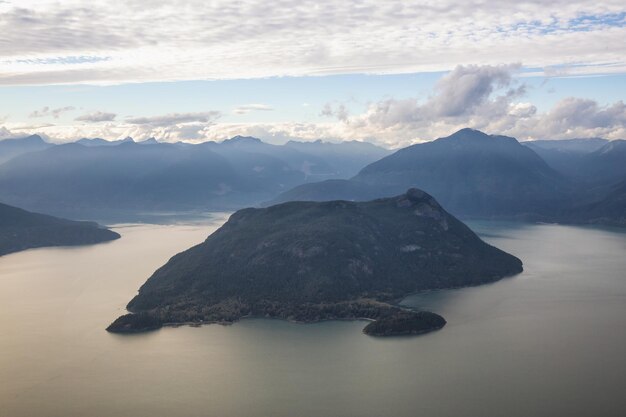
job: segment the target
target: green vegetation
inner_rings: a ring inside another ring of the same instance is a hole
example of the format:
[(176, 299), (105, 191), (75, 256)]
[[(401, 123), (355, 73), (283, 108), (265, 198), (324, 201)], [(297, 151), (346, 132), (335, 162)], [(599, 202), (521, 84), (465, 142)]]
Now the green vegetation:
[(396, 314), (390, 315), (379, 319), (367, 325), (364, 329), (364, 333), (375, 336), (416, 335), (439, 329), (443, 327), (446, 323), (442, 317), (434, 313), (422, 311), (418, 312), (401, 311)]
[[(411, 326), (417, 332), (441, 327), (442, 322), (393, 305), (393, 301), (420, 290), (476, 285), (493, 281), (522, 271), (521, 260), (483, 242), (469, 228), (442, 209), (431, 196), (417, 189), (412, 189), (402, 196), (359, 203), (343, 201), (317, 202), (292, 202), (261, 209), (244, 209), (233, 214), (227, 223), (200, 244), (175, 256), (151, 276), (128, 306), (129, 311), (151, 315), (163, 324), (188, 323), (233, 322), (245, 316), (273, 317), (305, 322), (333, 319), (388, 318), (400, 313), (412, 316), (411, 320), (386, 320), (387, 325), (399, 325), (403, 334)], [(143, 326), (135, 326), (133, 315), (126, 315), (115, 321), (108, 330), (115, 331), (143, 330)], [(386, 333), (375, 327), (370, 334)]]

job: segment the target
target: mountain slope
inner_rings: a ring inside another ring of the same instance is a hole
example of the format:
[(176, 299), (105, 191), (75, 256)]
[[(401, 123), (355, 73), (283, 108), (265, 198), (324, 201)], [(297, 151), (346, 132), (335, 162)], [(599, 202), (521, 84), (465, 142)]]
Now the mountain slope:
[[(358, 200), (376, 195), (385, 196), (397, 194), (400, 190), (415, 186), (429, 192), (451, 212), (458, 215), (482, 217), (541, 216), (560, 205), (568, 198), (569, 184), (531, 150), (521, 145), (513, 138), (501, 136), (490, 136), (476, 130), (464, 129), (450, 136), (426, 143), (410, 146), (367, 166), (347, 184), (341, 185), (347, 192), (346, 198)], [(299, 200), (324, 200), (330, 186), (337, 184), (318, 183), (300, 186), (280, 196), (276, 201), (283, 201), (287, 198)]]
[(348, 141), (337, 143), (331, 143), (318, 140), (313, 142), (306, 142), (290, 141), (285, 144), (285, 147), (291, 148), (303, 153), (317, 157), (325, 161), (328, 165), (332, 167), (334, 175), (318, 175), (320, 179), (340, 178), (344, 179), (349, 178), (355, 175), (365, 166), (390, 154), (391, 151), (366, 142)]
[(114, 146), (130, 142), (134, 142), (133, 138), (128, 137), (124, 139), (110, 141), (100, 138), (84, 138), (80, 139), (75, 142), (84, 146)]
[(607, 194), (596, 201), (578, 206), (573, 209), (568, 210), (564, 216), (569, 221), (575, 223), (599, 224), (626, 227), (626, 180), (611, 188)]
[(319, 140), (314, 142), (302, 142), (290, 141), (283, 145), (274, 145), (265, 143), (254, 137), (236, 136), (220, 143), (208, 142), (203, 144), (215, 152), (232, 157), (242, 153), (255, 154), (260, 154), (279, 159), (289, 165), (293, 169), (302, 173), (306, 182), (328, 179), (348, 178), (354, 175), (367, 164), (377, 160), (389, 153), (387, 150), (368, 143), (353, 142), (339, 143), (330, 143)]
[(608, 143), (599, 149), (585, 156), (576, 169), (578, 177), (583, 178), (592, 183), (615, 183), (626, 177), (626, 140), (613, 140)]
[(538, 151), (542, 150), (549, 150), (573, 154), (587, 154), (596, 151), (605, 145), (610, 141), (600, 138), (579, 138), (575, 139), (545, 140), (538, 140), (521, 142), (522, 145), (529, 147), (541, 155)]
[[(350, 165), (341, 161), (352, 161), (349, 151), (353, 145), (346, 148), (319, 142), (307, 147), (309, 153), (283, 145), (271, 145), (250, 137), (235, 137), (220, 143), (208, 142), (198, 144), (160, 143), (153, 139), (135, 143), (131, 138), (111, 142), (101, 139), (82, 139), (75, 143), (60, 145), (38, 152), (20, 155), (0, 166), (0, 194), (7, 203), (33, 210), (44, 211), (62, 215), (87, 217), (143, 211), (198, 210), (230, 210), (256, 204), (300, 184), (320, 178), (336, 178), (341, 170), (337, 166)], [(384, 152), (381, 148), (365, 145), (367, 155), (358, 160), (366, 160), (376, 154), (376, 150)], [(323, 154), (328, 153), (327, 148), (334, 152), (328, 163)], [(314, 155), (318, 148), (322, 150), (320, 156)]]
[(550, 140), (541, 140), (521, 142), (521, 144), (531, 149), (539, 155), (551, 168), (564, 175), (574, 179), (577, 175), (577, 170), (580, 164), (588, 154), (596, 151), (608, 143), (608, 140), (597, 138), (590, 138), (586, 139)]
[(73, 221), (27, 211), (0, 203), (0, 255), (2, 255), (27, 249), (50, 246), (67, 246), (91, 244), (117, 239), (120, 235), (107, 229), (99, 227), (96, 223)]
[(159, 326), (164, 323), (207, 322), (231, 322), (249, 314), (304, 321), (315, 321), (324, 319), (365, 317), (375, 319), (394, 317), (403, 310), (385, 303), (419, 290), (475, 285), (496, 280), (521, 271), (521, 262), (516, 258), (484, 243), (467, 227), (440, 207), (432, 197), (416, 188), (393, 198), (361, 203), (342, 201), (321, 202), (292, 202), (261, 209), (244, 209), (233, 214), (226, 224), (200, 244), (175, 256), (151, 276), (127, 307), (136, 314), (124, 315), (110, 326), (110, 331), (130, 331)]
[(228, 209), (254, 203), (301, 182), (303, 175), (291, 169), (283, 162), (272, 159), (272, 175), (267, 174), (268, 161), (255, 161), (251, 166), (262, 166), (261, 170), (244, 170), (221, 155), (201, 146), (183, 147), (172, 144), (153, 144), (149, 146), (129, 142), (114, 146), (85, 146), (75, 143), (62, 145), (40, 152), (22, 155), (0, 166), (0, 192), (6, 202), (31, 209), (67, 213), (74, 211), (107, 210), (133, 210), (204, 209)]
[(523, 142), (523, 144), (538, 153), (553, 169), (579, 183), (594, 186), (613, 185), (626, 176), (626, 140), (617, 140), (609, 141), (602, 139), (592, 138), (586, 139)]
[(27, 137), (6, 139), (0, 141), (0, 164), (5, 162), (15, 157), (25, 153), (43, 150), (55, 145), (45, 142), (39, 135), (32, 135)]

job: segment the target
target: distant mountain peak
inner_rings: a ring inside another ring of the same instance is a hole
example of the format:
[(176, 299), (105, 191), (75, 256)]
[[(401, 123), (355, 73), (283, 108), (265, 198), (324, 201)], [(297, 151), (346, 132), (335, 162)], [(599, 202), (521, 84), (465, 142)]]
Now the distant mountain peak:
[(16, 157), (26, 153), (42, 150), (54, 146), (54, 144), (46, 142), (41, 136), (34, 134), (26, 137), (10, 138), (0, 140), (0, 165)]
[(447, 138), (458, 140), (471, 140), (490, 139), (493, 137), (481, 131), (469, 128), (464, 128), (447, 137)]
[[(151, 137), (142, 141), (136, 142), (139, 144), (145, 145), (149, 145), (158, 144), (159, 142), (153, 137)], [(131, 140), (132, 142), (132, 139)]]
[(0, 142), (7, 142), (14, 143), (18, 142), (20, 143), (37, 144), (42, 143), (40, 144), (45, 144), (47, 143), (41, 136), (37, 134), (33, 134), (28, 136), (15, 138), (7, 138), (0, 140)]
[(238, 135), (226, 140), (225, 140), (221, 143), (226, 144), (263, 144), (264, 142), (257, 138), (249, 136), (244, 136)]
[(41, 136), (37, 134), (33, 134), (22, 139), (25, 140), (26, 140), (34, 142), (45, 142)]
[(127, 137), (123, 139), (113, 140), (108, 140), (101, 138), (95, 137), (97, 138), (84, 138), (80, 139), (74, 142), (86, 146), (112, 146), (127, 143), (134, 143), (134, 141), (131, 137)]

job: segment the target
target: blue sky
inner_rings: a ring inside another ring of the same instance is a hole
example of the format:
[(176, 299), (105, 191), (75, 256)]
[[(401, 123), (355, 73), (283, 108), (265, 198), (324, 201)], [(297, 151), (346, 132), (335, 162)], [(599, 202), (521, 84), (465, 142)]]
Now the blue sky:
[[(274, 122), (292, 120), (307, 122), (324, 121), (325, 117), (320, 115), (323, 106), (329, 102), (342, 102), (355, 111), (364, 111), (368, 103), (389, 98), (403, 99), (413, 97), (425, 98), (432, 93), (433, 86), (444, 72), (429, 73), (385, 75), (367, 75), (357, 74), (314, 77), (278, 77), (244, 80), (191, 81), (138, 83), (107, 86), (79, 85), (25, 86), (0, 87), (0, 102), (5, 116), (26, 121), (30, 113), (45, 106), (55, 108), (74, 106), (76, 110), (61, 116), (59, 121), (70, 122), (78, 114), (96, 110), (113, 111), (126, 116), (148, 116), (173, 112), (196, 112), (210, 110), (224, 111), (224, 120), (235, 122)], [(548, 78), (544, 77), (530, 77), (520, 79), (529, 86), (526, 99), (544, 111), (550, 109), (558, 101), (569, 96), (592, 98), (605, 105), (626, 98), (626, 73), (617, 75)], [(234, 108), (251, 103), (262, 103), (272, 107), (274, 111), (260, 111), (239, 115), (231, 113)]]
[(177, 1), (129, 0), (121, 4), (104, 1), (0, 1), (0, 26), (4, 39), (0, 41), (0, 137), (39, 133), (55, 141), (70, 141), (83, 136), (100, 136), (112, 139), (131, 135), (139, 139), (154, 136), (161, 140), (217, 140), (236, 134), (254, 134), (274, 143), (290, 139), (367, 140), (393, 147), (435, 138), (466, 126), (528, 139), (602, 136), (612, 139), (626, 137), (626, 4), (613, 0), (594, 2), (557, 0), (547, 3), (538, 0), (485, 2), (480, 0), (423, 2), (379, 0), (305, 2), (292, 0), (269, 3), (256, 0)]

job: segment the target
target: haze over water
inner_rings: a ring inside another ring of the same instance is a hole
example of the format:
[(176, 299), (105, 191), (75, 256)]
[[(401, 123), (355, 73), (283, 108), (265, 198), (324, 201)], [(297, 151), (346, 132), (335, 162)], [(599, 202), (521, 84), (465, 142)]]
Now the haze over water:
[(197, 416), (482, 416), (620, 416), (626, 404), (622, 390), (626, 380), (623, 356), (626, 351), (626, 256), (626, 233), (589, 228), (485, 222), (470, 224), (489, 242), (523, 259), (525, 273), (487, 286), (427, 293), (410, 297), (404, 303), (443, 314), (449, 324), (441, 331), (418, 337), (379, 339), (362, 335), (363, 322), (328, 322), (303, 326), (276, 320), (248, 319), (231, 326), (178, 327), (130, 336), (111, 335), (103, 329), (124, 311), (124, 307), (151, 273), (176, 253), (202, 241), (225, 220), (220, 215), (205, 225), (124, 225), (115, 228), (123, 239), (89, 247), (30, 250), (0, 258), (0, 417)]

